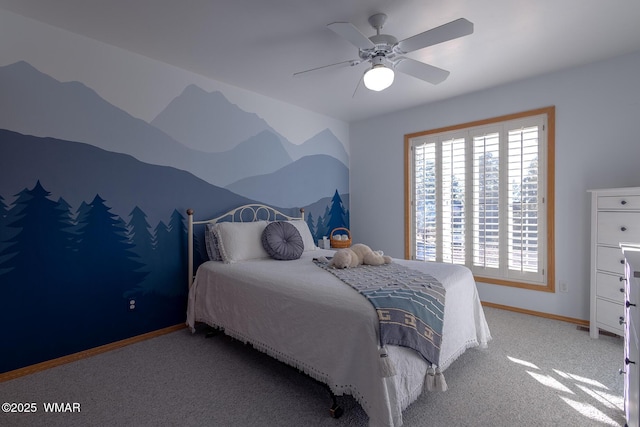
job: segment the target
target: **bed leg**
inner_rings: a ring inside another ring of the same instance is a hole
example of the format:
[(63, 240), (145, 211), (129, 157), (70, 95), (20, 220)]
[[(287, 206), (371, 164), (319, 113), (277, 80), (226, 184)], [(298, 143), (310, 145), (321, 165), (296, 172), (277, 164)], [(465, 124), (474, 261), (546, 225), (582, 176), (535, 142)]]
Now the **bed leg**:
[(344, 411), (342, 407), (338, 404), (336, 395), (329, 389), (331, 395), (332, 401), (332, 405), (329, 410), (330, 414), (331, 417), (337, 419), (341, 417), (343, 415)]
[[(337, 401), (337, 397), (329, 385), (319, 380), (314, 380), (319, 384), (323, 386), (330, 394), (332, 400), (332, 404), (329, 411), (331, 417), (337, 419), (341, 417), (344, 413), (344, 409), (339, 405)], [(297, 369), (300, 374), (306, 375), (303, 370)]]

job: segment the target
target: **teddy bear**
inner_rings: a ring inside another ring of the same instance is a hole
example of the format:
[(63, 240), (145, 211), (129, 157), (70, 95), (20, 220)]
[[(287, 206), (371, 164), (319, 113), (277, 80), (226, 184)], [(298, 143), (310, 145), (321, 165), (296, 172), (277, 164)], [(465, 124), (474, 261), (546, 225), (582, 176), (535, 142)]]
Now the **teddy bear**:
[(374, 251), (367, 245), (358, 243), (351, 246), (352, 247), (339, 249), (334, 255), (328, 265), (334, 268), (351, 268), (360, 265), (374, 265), (374, 266), (391, 263), (392, 261), (391, 257), (383, 255), (383, 251)]

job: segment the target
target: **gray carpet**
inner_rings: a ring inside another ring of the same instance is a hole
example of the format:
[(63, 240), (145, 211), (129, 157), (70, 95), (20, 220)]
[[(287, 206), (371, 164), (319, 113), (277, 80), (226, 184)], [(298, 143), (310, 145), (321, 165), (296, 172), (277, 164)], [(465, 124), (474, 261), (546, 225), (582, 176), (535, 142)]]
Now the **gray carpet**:
[[(191, 335), (186, 329), (123, 348), (0, 384), (0, 402), (36, 402), (37, 413), (0, 413), (0, 426), (325, 426), (330, 427), (367, 426), (368, 419), (357, 403), (347, 395), (338, 398), (346, 413), (339, 420), (329, 417), (330, 396), (323, 386), (292, 369), (250, 348), (223, 336), (205, 339), (202, 332)], [(487, 350), (470, 349), (445, 372), (449, 391), (437, 393), (425, 393), (404, 412), (404, 426), (624, 426), (622, 405), (623, 379), (618, 370), (622, 365), (623, 342), (621, 338), (602, 336), (596, 341), (572, 324), (490, 308), (484, 308), (493, 338)], [(80, 413), (44, 413), (44, 402), (80, 404)]]

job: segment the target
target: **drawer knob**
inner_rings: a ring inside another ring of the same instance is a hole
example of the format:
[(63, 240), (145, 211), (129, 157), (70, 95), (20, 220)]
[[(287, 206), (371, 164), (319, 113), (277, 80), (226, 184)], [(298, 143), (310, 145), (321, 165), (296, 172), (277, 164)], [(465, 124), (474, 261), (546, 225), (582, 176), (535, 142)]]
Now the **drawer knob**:
[(627, 371), (622, 370), (624, 369), (619, 369), (618, 373), (622, 375), (627, 373), (625, 372)]
[(620, 262), (620, 263), (624, 265), (625, 263), (625, 259), (621, 259)]
[(620, 288), (619, 290), (622, 294), (623, 292), (624, 294), (625, 290), (624, 288)]
[(626, 305), (627, 308), (631, 306), (635, 306), (634, 307), (637, 305), (633, 303), (629, 303), (631, 302), (627, 300), (625, 305)]
[(623, 316), (620, 316), (619, 319), (619, 323), (620, 325), (624, 325), (626, 323)]
[(635, 364), (635, 362), (630, 360), (629, 358), (625, 358), (625, 364), (627, 365), (631, 364)]
[(624, 232), (628, 229), (624, 226), (623, 226), (619, 229), (623, 232)]
[(626, 205), (627, 201), (625, 200), (621, 200), (621, 205)]

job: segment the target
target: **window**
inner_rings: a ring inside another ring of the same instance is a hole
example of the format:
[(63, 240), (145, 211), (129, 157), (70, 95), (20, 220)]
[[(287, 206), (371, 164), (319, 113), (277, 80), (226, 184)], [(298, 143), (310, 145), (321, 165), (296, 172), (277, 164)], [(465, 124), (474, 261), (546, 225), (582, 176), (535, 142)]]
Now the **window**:
[(554, 292), (554, 241), (553, 206), (555, 107), (549, 107), (537, 110), (413, 134), (405, 135), (406, 169), (406, 257), (411, 259), (459, 264), (469, 266), (477, 281)]

